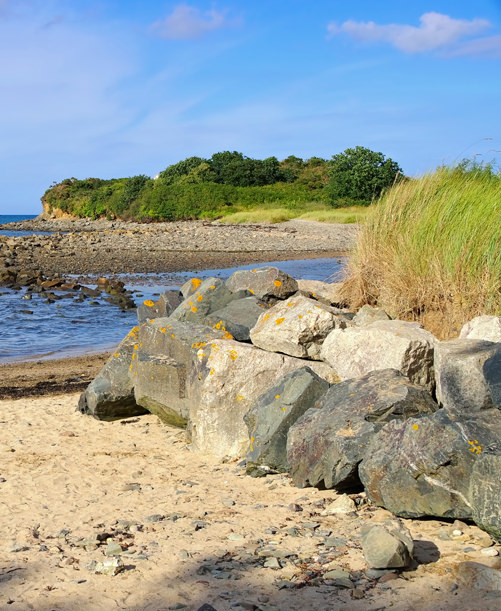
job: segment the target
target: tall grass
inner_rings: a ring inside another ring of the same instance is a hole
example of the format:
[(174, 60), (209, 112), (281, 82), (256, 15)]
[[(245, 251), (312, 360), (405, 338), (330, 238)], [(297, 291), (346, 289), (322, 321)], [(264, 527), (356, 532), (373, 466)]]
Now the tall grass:
[(442, 167), (420, 179), (401, 182), (396, 185), (369, 211), (349, 266), (343, 290), (345, 297), (352, 306), (358, 307), (366, 303), (378, 304), (394, 316), (410, 320), (418, 320), (442, 339), (457, 335), (462, 325), (474, 316), (482, 314), (501, 315), (501, 177), (490, 168), (462, 164), (454, 168)]

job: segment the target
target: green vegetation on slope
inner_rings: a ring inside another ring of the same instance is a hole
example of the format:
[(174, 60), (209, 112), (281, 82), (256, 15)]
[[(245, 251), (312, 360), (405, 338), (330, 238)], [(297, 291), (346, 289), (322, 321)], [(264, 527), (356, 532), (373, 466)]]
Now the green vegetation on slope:
[[(238, 152), (215, 153), (210, 159), (191, 157), (168, 167), (154, 179), (141, 175), (128, 178), (105, 180), (94, 178), (79, 180), (74, 178), (66, 179), (48, 189), (42, 198), (44, 204), (76, 216), (97, 218), (102, 216), (144, 220), (169, 220), (223, 217), (236, 214), (242, 218), (252, 210), (281, 209), (281, 213), (270, 215), (274, 218), (290, 218), (320, 212), (326, 218), (332, 208), (351, 206), (367, 206), (387, 187), (391, 186), (402, 174), (397, 164), (383, 155), (361, 147), (357, 147), (334, 156), (330, 161), (315, 157), (305, 160), (291, 156), (279, 162), (274, 156), (263, 160), (251, 159)], [(354, 222), (357, 217), (352, 214), (343, 217)]]
[(492, 167), (463, 163), (453, 168), (443, 167), (419, 179), (401, 182), (386, 193), (377, 206), (371, 207), (360, 235), (344, 286), (345, 295), (352, 306), (358, 307), (366, 303), (377, 304), (394, 316), (419, 321), (442, 338), (455, 336), (465, 322), (480, 314), (501, 315), (501, 174), (493, 172)]

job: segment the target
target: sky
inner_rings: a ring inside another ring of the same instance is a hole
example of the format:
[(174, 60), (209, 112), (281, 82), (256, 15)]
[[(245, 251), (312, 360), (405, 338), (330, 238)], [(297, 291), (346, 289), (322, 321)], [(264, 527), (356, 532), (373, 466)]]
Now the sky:
[(166, 167), (190, 156), (210, 157), (213, 153), (233, 149), (253, 158), (325, 157), (362, 145), (395, 160), (410, 177), (468, 158), (501, 164), (501, 0), (401, 1), (347, 0), (189, 0), (185, 2), (152, 0), (0, 0), (0, 214), (38, 214), (41, 210), (40, 196), (54, 183), (67, 178), (153, 176)]

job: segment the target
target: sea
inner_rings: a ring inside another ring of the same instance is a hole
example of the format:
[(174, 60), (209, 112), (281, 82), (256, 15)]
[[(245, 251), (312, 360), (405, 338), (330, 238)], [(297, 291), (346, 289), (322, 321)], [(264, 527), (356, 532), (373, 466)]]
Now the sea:
[[(46, 298), (35, 293), (28, 300), (24, 291), (16, 291), (0, 287), (0, 363), (4, 363), (76, 356), (111, 351), (137, 322), (136, 310), (123, 311), (100, 298), (79, 302), (69, 296), (52, 303), (46, 303)], [(156, 300), (162, 291), (169, 289), (179, 289), (186, 281), (195, 276), (203, 280), (209, 277), (228, 278), (234, 271), (268, 265), (277, 267), (296, 278), (331, 281), (341, 276), (345, 263), (345, 258), (320, 258), (262, 263), (236, 267), (207, 270), (187, 270), (175, 273), (141, 275), (139, 279), (129, 275), (113, 277), (123, 281), (130, 291), (137, 306), (145, 300)], [(30, 219), (35, 215), (0, 215), (0, 224)], [(21, 232), (0, 229), (0, 235), (12, 236), (40, 234), (48, 232)], [(93, 289), (96, 285), (89, 284)]]

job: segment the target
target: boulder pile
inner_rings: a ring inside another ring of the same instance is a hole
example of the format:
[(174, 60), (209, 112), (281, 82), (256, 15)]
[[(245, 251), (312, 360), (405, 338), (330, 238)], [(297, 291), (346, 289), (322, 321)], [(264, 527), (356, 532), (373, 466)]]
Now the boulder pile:
[[(335, 285), (293, 279), (275, 267), (266, 267), (236, 272), (225, 282), (216, 278), (190, 280), (178, 291), (166, 291), (157, 302), (146, 302), (138, 308), (139, 325), (128, 334), (99, 374), (80, 397), (78, 410), (105, 421), (152, 412), (168, 425), (188, 429), (192, 449), (224, 459), (245, 459), (249, 476), (288, 472), (298, 487), (314, 486), (346, 492), (365, 489), (370, 500), (398, 516), (410, 518), (429, 516), (473, 521), (496, 539), (501, 539), (501, 317), (483, 316), (468, 322), (458, 339), (441, 342), (417, 323), (392, 320), (384, 310), (366, 306), (355, 314), (342, 306)], [(392, 557), (409, 551), (387, 552)]]

